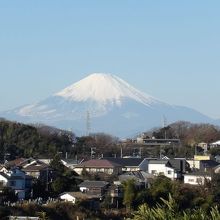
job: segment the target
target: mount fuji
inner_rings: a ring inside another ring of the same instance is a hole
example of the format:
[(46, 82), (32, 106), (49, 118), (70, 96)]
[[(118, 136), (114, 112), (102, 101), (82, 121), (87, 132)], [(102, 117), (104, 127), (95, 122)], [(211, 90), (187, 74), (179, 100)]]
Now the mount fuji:
[(10, 110), (2, 113), (1, 116), (8, 119), (28, 123), (42, 123), (64, 129), (72, 129), (76, 134), (81, 135), (85, 134), (88, 130), (91, 132), (103, 132), (122, 137), (126, 137), (156, 126), (161, 126), (161, 121), (164, 116), (171, 122), (182, 120), (193, 122), (210, 122), (215, 121), (210, 118), (193, 109), (181, 106), (170, 105), (140, 91), (118, 77), (110, 74), (94, 73), (40, 102)]

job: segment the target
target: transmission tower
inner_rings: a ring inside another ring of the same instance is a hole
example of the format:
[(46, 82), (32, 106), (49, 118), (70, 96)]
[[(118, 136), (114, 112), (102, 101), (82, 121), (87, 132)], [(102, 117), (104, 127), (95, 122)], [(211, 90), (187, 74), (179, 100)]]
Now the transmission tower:
[(86, 136), (90, 136), (89, 135), (91, 131), (91, 119), (89, 110), (87, 110), (86, 117)]
[(166, 126), (167, 128), (167, 120), (164, 114), (163, 117), (163, 121), (164, 135), (165, 140), (167, 137)]

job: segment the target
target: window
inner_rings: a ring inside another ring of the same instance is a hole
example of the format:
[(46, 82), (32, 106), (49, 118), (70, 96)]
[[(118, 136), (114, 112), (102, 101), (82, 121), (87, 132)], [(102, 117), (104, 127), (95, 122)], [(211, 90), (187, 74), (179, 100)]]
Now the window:
[(168, 175), (171, 175), (172, 173), (172, 171), (170, 170), (168, 170)]
[(188, 182), (194, 182), (194, 179), (188, 179)]
[(152, 174), (156, 174), (156, 170), (152, 170), (151, 172)]

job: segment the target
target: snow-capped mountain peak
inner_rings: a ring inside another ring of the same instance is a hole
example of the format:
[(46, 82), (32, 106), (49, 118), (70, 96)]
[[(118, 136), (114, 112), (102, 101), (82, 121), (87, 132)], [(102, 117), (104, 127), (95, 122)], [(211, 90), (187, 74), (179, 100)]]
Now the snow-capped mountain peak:
[(184, 120), (194, 122), (208, 122), (212, 121), (210, 118), (192, 109), (180, 106), (169, 105), (150, 96), (136, 89), (123, 80), (112, 74), (94, 73), (57, 93), (39, 102), (14, 109), (6, 112), (0, 113), (0, 117), (4, 117), (8, 119), (30, 123), (41, 123), (66, 129), (71, 129), (78, 134), (83, 134), (88, 133), (89, 128), (88, 121), (91, 126), (91, 132), (103, 132), (122, 137), (157, 126), (161, 126), (161, 118), (165, 115), (169, 122), (180, 120)]
[(108, 102), (115, 103), (120, 105), (123, 99), (126, 98), (132, 99), (136, 101), (145, 105), (149, 105), (158, 101), (152, 97), (141, 92), (133, 87), (123, 80), (118, 77), (111, 74), (99, 73), (93, 73), (87, 77), (55, 94), (55, 96), (59, 96), (72, 101), (76, 101), (81, 102), (91, 100), (98, 102), (106, 103)]

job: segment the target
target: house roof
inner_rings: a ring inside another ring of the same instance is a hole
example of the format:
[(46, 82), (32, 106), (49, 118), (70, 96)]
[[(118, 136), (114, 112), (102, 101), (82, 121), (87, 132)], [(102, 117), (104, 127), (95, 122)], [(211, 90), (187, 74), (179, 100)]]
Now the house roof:
[(171, 166), (177, 170), (182, 171), (180, 170), (184, 168), (182, 168), (183, 164), (183, 161), (185, 160), (179, 159), (170, 159), (169, 162)]
[(217, 141), (210, 144), (214, 145), (220, 145), (220, 140)]
[(9, 179), (11, 177), (9, 176), (3, 172), (0, 172), (0, 175), (4, 177), (5, 179)]
[(6, 166), (18, 166), (22, 163), (28, 159), (24, 158), (17, 158), (17, 159), (7, 162)]
[(94, 159), (92, 160), (86, 161), (76, 166), (77, 167), (85, 167), (100, 168), (108, 168), (121, 167), (121, 165), (117, 163), (104, 159)]
[(75, 159), (62, 159), (61, 162), (63, 162), (67, 164), (78, 164), (78, 161)]
[(200, 163), (202, 163), (203, 167), (206, 168), (213, 168), (219, 165), (219, 163), (215, 161), (211, 160), (201, 160)]
[(65, 192), (61, 194), (60, 194), (59, 198), (60, 197), (63, 195), (67, 194), (75, 198), (82, 199), (83, 200), (91, 198), (90, 197), (90, 196), (84, 193), (80, 192)]
[(168, 160), (151, 160), (150, 159), (149, 164), (167, 164), (168, 162)]
[(185, 174), (183, 175), (186, 176), (210, 176), (212, 175), (208, 172), (196, 171), (198, 172), (193, 172)]
[(145, 181), (145, 179), (141, 172), (139, 171), (130, 171), (132, 172), (127, 172), (121, 175), (119, 175), (119, 180), (122, 181), (126, 181), (128, 179), (135, 179), (137, 181), (141, 182)]
[(48, 167), (49, 166), (45, 164), (42, 164), (38, 165), (30, 165), (22, 169), (22, 170), (26, 172), (31, 171), (40, 171)]
[(89, 181), (87, 180), (85, 181), (80, 184), (79, 183), (79, 187), (84, 187), (88, 188), (93, 187), (97, 187), (102, 188), (108, 185), (109, 183), (105, 181)]
[(110, 161), (111, 161), (115, 163), (119, 164), (124, 167), (137, 167), (143, 162), (144, 158), (116, 158), (108, 157), (106, 158), (102, 158)]

